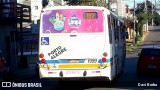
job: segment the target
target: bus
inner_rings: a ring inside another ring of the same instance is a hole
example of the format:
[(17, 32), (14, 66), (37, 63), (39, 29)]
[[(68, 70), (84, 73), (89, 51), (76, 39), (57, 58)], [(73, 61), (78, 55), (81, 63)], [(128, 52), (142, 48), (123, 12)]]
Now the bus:
[(68, 78), (105, 78), (111, 82), (123, 69), (125, 64), (126, 48), (125, 39), (125, 34), (124, 21), (114, 13), (103, 7), (91, 6), (54, 6), (56, 7), (45, 8), (41, 14), (40, 26), (39, 39), (39, 52), (38, 56), (39, 60), (39, 77), (43, 79), (44, 78), (61, 78), (59, 79)]

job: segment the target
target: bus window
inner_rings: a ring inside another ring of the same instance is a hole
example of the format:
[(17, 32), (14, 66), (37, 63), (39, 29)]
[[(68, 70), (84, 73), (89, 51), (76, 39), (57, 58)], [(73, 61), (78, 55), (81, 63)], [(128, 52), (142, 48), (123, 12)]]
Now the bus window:
[(44, 13), (42, 17), (43, 24), (42, 25), (43, 30), (42, 33), (55, 34), (66, 33), (70, 33), (74, 32), (79, 33), (103, 33), (103, 25), (102, 23), (104, 22), (103, 17), (103, 12), (101, 10), (85, 9), (80, 9), (82, 10), (77, 9), (73, 10), (68, 9), (64, 9), (62, 10), (52, 10), (54, 11), (49, 10), (45, 12)]
[(112, 21), (110, 15), (108, 15), (108, 25), (109, 37), (109, 41), (111, 45), (112, 43), (112, 28), (111, 30)]
[(119, 37), (118, 33), (119, 35), (118, 30), (119, 32), (118, 28), (119, 30), (118, 24), (116, 19), (114, 19), (114, 30), (115, 34), (114, 38), (115, 36), (115, 41), (118, 41), (118, 35)]

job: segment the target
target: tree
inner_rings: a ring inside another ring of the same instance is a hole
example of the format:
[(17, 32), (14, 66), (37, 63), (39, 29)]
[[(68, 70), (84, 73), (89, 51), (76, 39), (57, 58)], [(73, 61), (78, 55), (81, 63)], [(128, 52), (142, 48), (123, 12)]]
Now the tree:
[(46, 7), (48, 4), (49, 0), (42, 0), (42, 7)]
[[(152, 14), (152, 9), (153, 9), (155, 9), (155, 6), (149, 1), (147, 0), (146, 3), (146, 7), (148, 8), (145, 8), (145, 2), (141, 3), (139, 3), (137, 4), (136, 15), (138, 22), (138, 24), (136, 26), (136, 33), (139, 33), (142, 38), (143, 35), (143, 25), (148, 21), (150, 25), (151, 23), (153, 18), (155, 18), (155, 16), (156, 15)], [(152, 4), (153, 6), (153, 8), (152, 8)]]
[(104, 6), (105, 7), (106, 6), (105, 1), (106, 0), (64, 0), (70, 2), (67, 4), (72, 5), (77, 5), (90, 6)]
[(156, 26), (160, 25), (160, 16), (158, 12), (154, 12), (154, 21), (155, 25), (158, 25)]
[[(135, 14), (138, 14), (142, 12), (146, 12), (145, 9), (145, 2), (141, 3), (139, 3), (137, 4), (137, 8), (135, 12), (137, 13)], [(147, 12), (151, 12), (152, 10), (153, 9), (155, 9), (155, 5), (153, 4), (149, 1), (148, 0), (146, 1), (146, 5), (147, 9), (146, 7), (147, 11)], [(153, 6), (153, 7), (152, 9), (152, 4)]]

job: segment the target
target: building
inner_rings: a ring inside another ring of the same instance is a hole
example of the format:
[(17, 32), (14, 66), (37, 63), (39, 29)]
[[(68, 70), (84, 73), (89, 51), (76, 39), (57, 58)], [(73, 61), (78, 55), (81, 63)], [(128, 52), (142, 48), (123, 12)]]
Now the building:
[[(0, 0), (0, 32), (0, 39), (1, 41), (0, 48), (3, 52), (4, 56), (6, 57), (7, 63), (9, 66), (11, 70), (16, 70), (18, 67), (18, 63), (20, 63), (23, 61), (19, 59), (22, 57), (18, 57), (18, 51), (19, 49), (22, 53), (22, 43), (21, 43), (23, 39), (21, 39), (23, 34), (22, 25), (23, 22), (30, 22), (30, 7), (29, 7), (26, 5), (21, 4), (17, 4), (17, 0)], [(20, 24), (18, 28), (17, 26), (18, 22)], [(23, 10), (28, 9), (25, 11)], [(20, 28), (22, 28), (21, 29), (17, 29)]]
[(40, 19), (40, 15), (42, 8), (42, 0), (17, 0), (17, 3), (22, 4), (29, 6), (30, 6), (31, 10), (31, 17), (32, 23), (33, 21), (36, 25), (38, 23), (36, 22)]
[[(110, 3), (110, 9), (114, 12), (119, 16), (123, 18), (126, 17), (126, 5), (124, 0), (108, 0), (107, 2)], [(109, 1), (110, 2), (108, 2), (108, 1)]]

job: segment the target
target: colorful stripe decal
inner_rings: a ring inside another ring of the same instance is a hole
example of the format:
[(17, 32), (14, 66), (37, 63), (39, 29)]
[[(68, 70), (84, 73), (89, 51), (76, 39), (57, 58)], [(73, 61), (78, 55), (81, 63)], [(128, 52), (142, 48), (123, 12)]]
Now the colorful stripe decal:
[[(53, 63), (57, 64), (61, 64), (68, 63), (68, 60), (46, 60), (46, 63), (49, 64)], [(78, 62), (83, 63), (85, 62), (85, 60), (81, 60)]]
[[(66, 59), (62, 60), (46, 60), (46, 64), (53, 64), (51, 63), (58, 64), (63, 64), (68, 63), (68, 60), (64, 60)], [(112, 62), (112, 57), (111, 59), (107, 59), (106, 62), (102, 62), (101, 58), (100, 60), (99, 58), (98, 63), (108, 63)], [(81, 63), (85, 63), (85, 61), (86, 60), (82, 59), (78, 62)]]
[[(64, 69), (69, 68), (100, 68), (100, 64), (62, 64), (57, 67), (61, 69), (64, 68), (66, 68)], [(110, 65), (110, 63), (105, 64), (106, 67), (109, 67)]]

